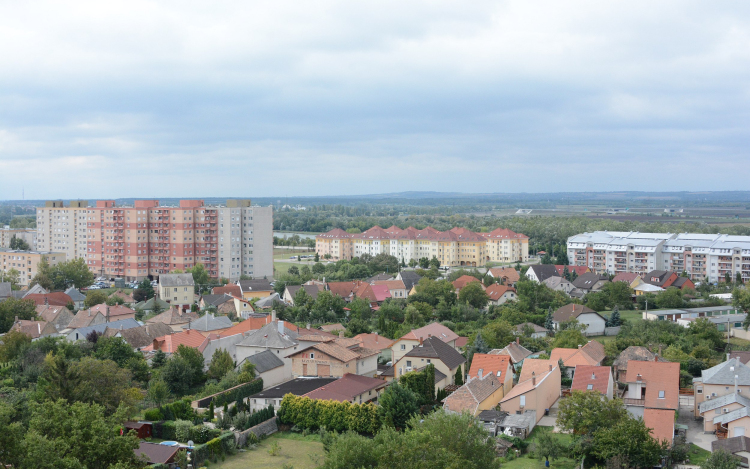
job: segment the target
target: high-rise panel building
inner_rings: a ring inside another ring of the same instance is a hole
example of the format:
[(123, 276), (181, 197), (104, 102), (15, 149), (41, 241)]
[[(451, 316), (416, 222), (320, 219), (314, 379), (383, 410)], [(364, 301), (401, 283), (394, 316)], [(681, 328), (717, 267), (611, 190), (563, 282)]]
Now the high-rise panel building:
[(97, 275), (135, 280), (194, 267), (198, 263), (203, 264), (213, 278), (225, 277), (235, 282), (242, 275), (258, 278), (273, 276), (272, 236), (273, 222), (272, 207), (253, 206), (249, 200), (228, 200), (226, 206), (206, 206), (202, 200), (181, 200), (178, 206), (160, 206), (158, 200), (136, 200), (133, 206), (117, 206), (113, 200), (101, 200), (91, 207), (84, 201), (71, 202), (67, 207), (60, 201), (52, 201), (37, 209), (37, 249), (66, 253), (68, 258), (83, 258), (91, 270)]

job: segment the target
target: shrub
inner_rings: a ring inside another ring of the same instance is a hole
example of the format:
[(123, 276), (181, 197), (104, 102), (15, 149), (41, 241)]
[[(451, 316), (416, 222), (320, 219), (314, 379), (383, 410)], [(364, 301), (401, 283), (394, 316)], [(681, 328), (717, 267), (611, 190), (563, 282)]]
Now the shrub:
[(283, 398), (278, 414), (279, 420), (283, 423), (293, 425), (303, 429), (313, 429), (324, 428), (341, 432), (349, 430), (366, 434), (375, 434), (380, 427), (380, 422), (376, 406), (371, 403), (361, 404), (354, 404), (347, 402), (327, 401), (315, 400), (305, 397), (294, 396), (289, 394)]
[(255, 380), (233, 387), (217, 395), (209, 396), (198, 400), (198, 407), (205, 408), (213, 401), (215, 406), (221, 406), (247, 397), (263, 390), (263, 382), (262, 378), (256, 378)]
[(156, 408), (152, 409), (148, 409), (144, 412), (144, 416), (145, 420), (153, 422), (164, 420), (164, 418), (162, 413), (160, 409)]
[(230, 432), (222, 434), (218, 437), (211, 440), (205, 444), (195, 446), (193, 450), (194, 466), (198, 466), (210, 458), (216, 459), (232, 453), (235, 448), (235, 440), (234, 433)]
[(187, 442), (191, 437), (191, 430), (193, 426), (192, 422), (184, 420), (178, 420), (174, 422), (175, 428), (175, 436), (177, 441), (183, 442)]

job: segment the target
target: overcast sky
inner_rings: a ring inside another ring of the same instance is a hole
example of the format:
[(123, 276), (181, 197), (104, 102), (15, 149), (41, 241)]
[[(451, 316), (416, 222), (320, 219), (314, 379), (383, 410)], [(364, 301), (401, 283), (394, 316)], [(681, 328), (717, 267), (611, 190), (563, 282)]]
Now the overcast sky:
[(750, 177), (750, 3), (690, 1), (387, 1), (121, 1), (0, 1), (0, 199), (19, 199), (23, 187), (27, 199), (128, 197), (337, 195), (422, 190), (474, 192), (531, 192), (635, 190), (748, 190)]

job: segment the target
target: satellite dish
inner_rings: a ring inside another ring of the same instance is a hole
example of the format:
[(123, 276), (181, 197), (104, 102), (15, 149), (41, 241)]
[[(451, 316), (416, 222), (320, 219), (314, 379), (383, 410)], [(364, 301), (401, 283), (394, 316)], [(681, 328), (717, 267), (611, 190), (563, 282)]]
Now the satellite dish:
[(190, 439), (187, 443), (187, 446), (191, 449), (193, 448), (194, 444), (195, 443), (191, 440)]

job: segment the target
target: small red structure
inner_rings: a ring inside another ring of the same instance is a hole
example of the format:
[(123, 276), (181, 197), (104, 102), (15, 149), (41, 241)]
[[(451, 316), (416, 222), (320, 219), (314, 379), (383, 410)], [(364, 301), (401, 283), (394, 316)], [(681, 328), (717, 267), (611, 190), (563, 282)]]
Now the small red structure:
[(126, 433), (131, 430), (135, 431), (139, 439), (143, 439), (148, 438), (152, 436), (152, 424), (149, 422), (134, 422), (125, 422), (124, 426)]

